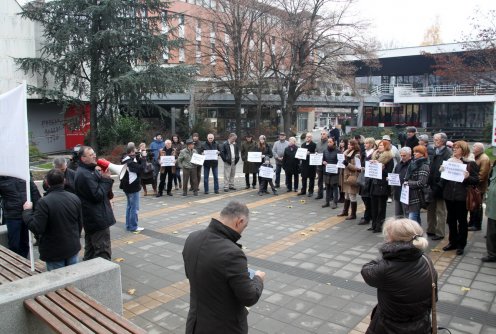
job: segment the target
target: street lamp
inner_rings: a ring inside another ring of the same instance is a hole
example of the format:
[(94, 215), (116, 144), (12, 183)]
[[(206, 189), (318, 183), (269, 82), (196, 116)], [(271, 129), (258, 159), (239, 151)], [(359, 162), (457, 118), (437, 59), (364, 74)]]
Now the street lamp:
[(186, 106), (183, 111), (185, 116), (187, 117), (188, 123), (188, 132), (190, 132), (191, 128), (191, 119), (189, 113), (188, 107)]
[(276, 112), (278, 119), (278, 131), (281, 132), (284, 130), (281, 130), (282, 124), (281, 126), (281, 121), (282, 111), (279, 109), (277, 109)]
[(240, 109), (240, 114), (243, 115), (244, 115), (245, 111), (245, 109), (243, 108)]

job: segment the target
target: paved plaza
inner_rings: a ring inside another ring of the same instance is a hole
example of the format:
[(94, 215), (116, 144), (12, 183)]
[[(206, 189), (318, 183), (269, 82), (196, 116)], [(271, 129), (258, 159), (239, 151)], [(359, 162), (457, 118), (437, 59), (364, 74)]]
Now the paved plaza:
[[(114, 210), (118, 223), (111, 228), (113, 260), (121, 266), (122, 276), (124, 316), (151, 333), (184, 333), (189, 304), (189, 286), (186, 278), (181, 254), (186, 237), (193, 231), (205, 228), (212, 217), (216, 217), (228, 201), (236, 200), (247, 204), (251, 212), (249, 225), (240, 241), (248, 257), (249, 266), (266, 272), (265, 287), (260, 301), (249, 310), (248, 322), (251, 334), (266, 333), (365, 333), (371, 311), (376, 302), (376, 290), (366, 285), (359, 274), (363, 264), (378, 257), (378, 247), (382, 242), (382, 235), (366, 231), (367, 226), (357, 226), (358, 220), (348, 221), (336, 216), (342, 210), (342, 203), (337, 209), (321, 208), (323, 201), (289, 192), (282, 186), (279, 196), (268, 195), (258, 196), (258, 189), (246, 189), (243, 175), (237, 172), (236, 185), (238, 191), (222, 192), (223, 179), (220, 180), (221, 193), (205, 195), (201, 185), (199, 196), (181, 196), (182, 190), (173, 190), (174, 197), (141, 197), (139, 224), (146, 229), (137, 234), (124, 231), (126, 200), (116, 181)], [(480, 258), (485, 255), (485, 232), (469, 232), (469, 242), (463, 256), (440, 250), (448, 241), (430, 242), (428, 253), (433, 260), (440, 275), (439, 282), (438, 322), (440, 326), (448, 327), (452, 333), (496, 333), (496, 263), (481, 264)], [(393, 204), (388, 204), (388, 215), (393, 213)], [(359, 205), (359, 218), (363, 210), (363, 205)], [(426, 218), (423, 212), (422, 218), (425, 227)], [(221, 162), (219, 171), (223, 170)]]

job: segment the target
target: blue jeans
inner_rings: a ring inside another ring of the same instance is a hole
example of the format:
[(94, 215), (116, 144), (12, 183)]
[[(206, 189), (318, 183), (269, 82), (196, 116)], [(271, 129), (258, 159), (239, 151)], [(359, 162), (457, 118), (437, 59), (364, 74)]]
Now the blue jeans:
[(420, 225), (421, 225), (421, 218), (420, 211), (416, 211), (414, 212), (409, 212), (408, 214), (408, 218), (415, 221)]
[(218, 174), (218, 168), (217, 166), (213, 167), (209, 166), (204, 166), (204, 191), (207, 192), (209, 191), (209, 173), (211, 168), (214, 180), (214, 191), (217, 192), (219, 191)]
[(140, 192), (138, 191), (139, 192), (130, 193), (126, 193), (127, 200), (126, 217), (126, 229), (129, 231), (134, 231), (137, 229), (138, 225), (139, 200), (139, 196)]
[(75, 255), (64, 260), (56, 261), (47, 261), (46, 263), (47, 271), (50, 271), (64, 267), (78, 263), (78, 254), (75, 254)]
[(23, 257), (28, 258), (29, 248), (29, 242), (28, 229), (21, 219), (6, 219), (5, 224), (6, 222), (8, 233), (8, 245), (9, 249)]

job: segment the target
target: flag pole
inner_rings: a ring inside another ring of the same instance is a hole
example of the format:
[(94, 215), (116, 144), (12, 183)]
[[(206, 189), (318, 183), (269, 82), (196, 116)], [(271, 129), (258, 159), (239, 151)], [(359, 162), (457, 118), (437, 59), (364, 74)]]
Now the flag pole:
[[(27, 169), (26, 173), (27, 177), (26, 182), (26, 196), (28, 202), (31, 202), (31, 183), (29, 161), (29, 157), (28, 155), (28, 164), (24, 167)], [(33, 273), (35, 270), (34, 262), (33, 241), (32, 243), (33, 237), (31, 231), (28, 231), (29, 253), (31, 269)], [(26, 113), (24, 115), (25, 129), (28, 130), (27, 106), (27, 85), (26, 80), (23, 80), (23, 92), (24, 96), (23, 103), (25, 103), (25, 109)], [(29, 155), (29, 136), (28, 133), (25, 136), (25, 141), (24, 143), (26, 151)]]

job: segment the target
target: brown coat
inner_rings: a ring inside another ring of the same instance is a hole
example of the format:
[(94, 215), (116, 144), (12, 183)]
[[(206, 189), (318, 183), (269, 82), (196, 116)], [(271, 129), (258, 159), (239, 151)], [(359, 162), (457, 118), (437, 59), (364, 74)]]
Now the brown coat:
[(488, 183), (489, 173), (491, 169), (491, 163), (489, 158), (484, 152), (474, 159), (476, 163), (479, 167), (479, 183), (478, 187), (481, 193), (485, 193), (487, 191)]
[(348, 163), (346, 167), (343, 171), (343, 180), (342, 191), (349, 194), (359, 194), (359, 186), (355, 183), (354, 185), (344, 182), (350, 175), (354, 175), (358, 178), (358, 172), (355, 166), (355, 157), (358, 157), (360, 160), (360, 151), (346, 150), (344, 153), (345, 159)]

